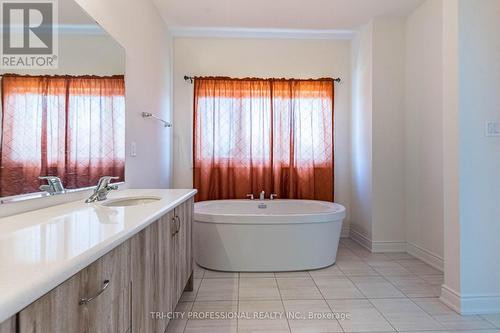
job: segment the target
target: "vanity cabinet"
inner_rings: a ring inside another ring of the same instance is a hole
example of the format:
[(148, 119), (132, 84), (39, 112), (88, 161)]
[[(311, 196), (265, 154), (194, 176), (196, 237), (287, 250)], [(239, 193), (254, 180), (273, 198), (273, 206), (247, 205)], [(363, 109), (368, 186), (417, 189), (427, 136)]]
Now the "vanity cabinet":
[(164, 313), (172, 311), (172, 296), (174, 288), (172, 283), (173, 269), (173, 259), (170, 253), (171, 244), (173, 243), (172, 230), (174, 230), (172, 223), (174, 219), (174, 212), (171, 211), (139, 233), (131, 239), (132, 249), (131, 255), (132, 279), (132, 292), (133, 300), (132, 309), (133, 317), (132, 322), (133, 332), (164, 332), (168, 323), (164, 318), (156, 317), (153, 313)]
[(130, 330), (131, 321), (130, 304), (131, 300), (129, 260), (130, 254), (130, 242), (125, 242), (42, 297), (30, 305), (19, 313), (19, 333), (42, 332), (126, 332)]
[(0, 333), (16, 333), (16, 316), (13, 316), (0, 324)]
[(144, 333), (165, 332), (169, 321), (166, 314), (174, 310), (184, 290), (192, 287), (193, 260), (192, 255), (192, 224), (194, 200), (191, 198), (186, 200), (138, 233), (31, 304), (10, 319), (0, 324), (0, 333), (62, 333), (95, 332), (118, 333), (131, 332)]
[(133, 301), (132, 308), (133, 317), (132, 322), (133, 332), (164, 332), (168, 324), (168, 320), (165, 315), (169, 312), (174, 310), (184, 290), (192, 290), (192, 274), (193, 270), (192, 249), (192, 235), (193, 199), (190, 198), (165, 215), (155, 223), (151, 225), (132, 238), (132, 297)]
[(172, 305), (174, 309), (184, 290), (193, 290), (193, 279), (192, 275), (193, 269), (192, 238), (192, 226), (194, 199), (190, 198), (185, 202), (174, 209), (174, 219), (177, 223), (176, 233), (173, 235), (171, 245), (171, 258), (174, 267), (172, 281), (173, 291)]

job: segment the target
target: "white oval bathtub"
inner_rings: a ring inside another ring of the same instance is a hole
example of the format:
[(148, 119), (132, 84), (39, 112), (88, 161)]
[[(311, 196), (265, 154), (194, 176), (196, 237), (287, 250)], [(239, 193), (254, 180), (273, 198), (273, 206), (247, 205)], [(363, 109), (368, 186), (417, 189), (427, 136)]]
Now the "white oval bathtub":
[(216, 200), (195, 203), (194, 229), (196, 262), (201, 266), (210, 269), (224, 271), (260, 272), (292, 271), (322, 268), (334, 264), (342, 227), (342, 221), (345, 216), (345, 208), (338, 204), (328, 202), (307, 200)]

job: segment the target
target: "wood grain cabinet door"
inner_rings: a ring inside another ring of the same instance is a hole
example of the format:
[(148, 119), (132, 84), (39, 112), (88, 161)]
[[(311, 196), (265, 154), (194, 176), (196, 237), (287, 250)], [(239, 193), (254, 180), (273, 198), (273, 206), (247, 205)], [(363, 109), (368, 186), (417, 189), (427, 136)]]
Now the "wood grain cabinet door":
[(19, 313), (19, 333), (44, 333), (67, 332), (77, 333), (112, 332), (121, 333), (130, 331), (131, 323), (130, 272), (129, 268), (130, 252), (129, 243), (125, 242), (30, 305)]
[(171, 294), (171, 288), (172, 266), (170, 254), (172, 235), (171, 227), (173, 216), (173, 211), (166, 214), (161, 218), (153, 223), (131, 239), (132, 245), (131, 265), (132, 269), (132, 332), (149, 332), (154, 333), (159, 332), (163, 333), (168, 325), (168, 317), (165, 315), (172, 311)]
[(175, 269), (173, 281), (174, 281), (172, 294), (174, 295), (173, 304), (177, 304), (192, 273), (193, 269), (192, 246), (192, 229), (193, 207), (194, 199), (190, 198), (183, 203), (176, 207), (174, 213), (177, 220), (177, 231), (173, 241), (171, 254), (173, 255), (172, 261), (174, 262)]
[(9, 318), (1, 323), (0, 324), (0, 333), (16, 333), (16, 316), (13, 316)]

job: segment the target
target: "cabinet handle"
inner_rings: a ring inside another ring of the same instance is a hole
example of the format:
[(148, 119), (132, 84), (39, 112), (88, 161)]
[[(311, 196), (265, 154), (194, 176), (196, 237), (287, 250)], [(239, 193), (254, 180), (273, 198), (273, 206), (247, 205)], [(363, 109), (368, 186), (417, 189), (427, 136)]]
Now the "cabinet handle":
[(178, 223), (177, 230), (176, 228), (176, 233), (179, 233), (181, 225), (181, 220), (179, 216), (176, 216)]
[(104, 280), (102, 289), (94, 296), (89, 298), (81, 298), (79, 302), (79, 305), (83, 305), (87, 304), (96, 298), (104, 292), (108, 287), (110, 283), (110, 281), (108, 280)]
[(174, 216), (172, 219), (173, 226), (170, 228), (174, 231), (171, 231), (171, 236), (175, 236), (177, 232), (177, 224), (176, 220), (177, 216)]

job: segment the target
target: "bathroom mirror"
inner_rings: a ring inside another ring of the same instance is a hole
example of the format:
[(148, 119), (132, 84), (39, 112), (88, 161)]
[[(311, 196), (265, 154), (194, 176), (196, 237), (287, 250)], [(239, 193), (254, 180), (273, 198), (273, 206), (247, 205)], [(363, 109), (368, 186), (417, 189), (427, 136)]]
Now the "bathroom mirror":
[[(15, 8), (2, 18), (9, 17), (9, 22), (2, 22), (2, 61), (0, 65), (1, 94), (0, 113), (1, 117), (0, 138), (0, 203), (62, 193), (96, 185), (99, 178), (106, 175), (118, 177), (115, 182), (124, 181), (125, 154), (125, 52), (122, 46), (115, 40), (73, 0), (51, 2), (53, 7), (38, 7), (25, 12), (31, 26), (23, 28), (22, 12), (27, 8)], [(4, 12), (9, 8), (3, 7)]]

